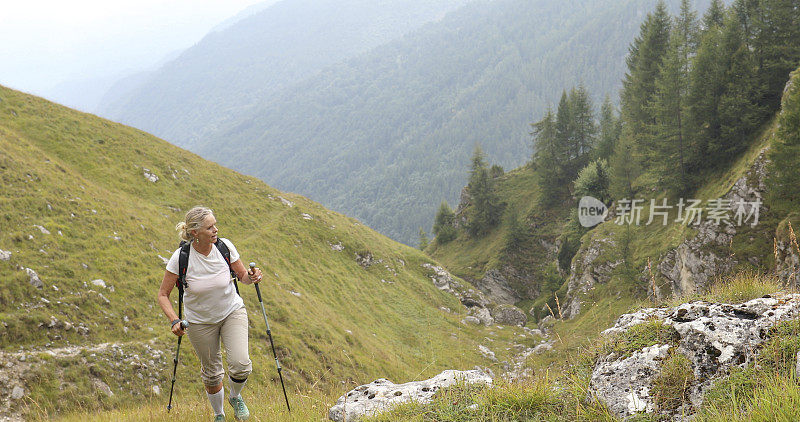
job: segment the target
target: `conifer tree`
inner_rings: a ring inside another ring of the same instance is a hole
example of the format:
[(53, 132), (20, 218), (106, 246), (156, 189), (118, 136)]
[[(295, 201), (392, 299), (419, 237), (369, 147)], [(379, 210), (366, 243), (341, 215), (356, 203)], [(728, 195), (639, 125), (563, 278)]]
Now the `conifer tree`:
[(702, 30), (706, 31), (714, 27), (721, 27), (723, 24), (725, 13), (725, 6), (722, 0), (712, 0), (707, 10), (703, 17), (702, 24)]
[(472, 162), (468, 187), (472, 208), (467, 225), (468, 232), (473, 236), (482, 236), (498, 223), (500, 219), (502, 207), (498, 196), (494, 188), (494, 182), (490, 176), (485, 157), (480, 147), (476, 146), (472, 158)]
[(591, 196), (606, 204), (610, 200), (609, 187), (609, 173), (607, 161), (604, 159), (598, 159), (591, 162), (580, 171), (574, 183), (575, 189), (575, 195), (578, 199), (584, 196)]
[(685, 42), (684, 34), (675, 29), (671, 38), (670, 47), (662, 63), (660, 74), (656, 82), (656, 91), (652, 107), (652, 112), (655, 118), (655, 123), (650, 127), (653, 135), (648, 154), (651, 158), (650, 163), (662, 182), (662, 187), (677, 193), (686, 193), (690, 187), (688, 169), (689, 142), (686, 130), (686, 118), (687, 110), (686, 99), (688, 83), (688, 68), (685, 63), (687, 59), (682, 50)]
[(553, 204), (560, 195), (561, 187), (561, 169), (559, 163), (563, 162), (564, 158), (556, 134), (556, 120), (552, 109), (548, 108), (543, 118), (538, 122), (531, 124), (533, 130), (531, 134), (533, 138), (534, 146), (533, 166), (536, 172), (536, 179), (541, 192), (540, 199), (541, 204), (546, 206)]
[[(765, 111), (773, 112), (779, 107), (782, 93), (790, 72), (796, 69), (800, 60), (800, 0), (760, 0), (754, 5), (748, 4), (753, 28), (748, 35), (752, 38), (751, 47), (755, 54), (760, 84), (763, 88), (763, 100), (759, 103), (765, 107)], [(742, 1), (747, 3), (751, 1)]]
[(429, 241), (427, 234), (421, 226), (419, 230), (418, 244), (418, 248), (421, 250), (425, 250), (428, 246), (430, 242)]
[(629, 49), (629, 55), (627, 59), (628, 70), (623, 81), (623, 88), (620, 96), (623, 116), (625, 123), (630, 126), (631, 134), (636, 138), (642, 138), (645, 132), (644, 126), (653, 123), (654, 119), (648, 107), (655, 92), (655, 81), (658, 75), (660, 66), (669, 44), (670, 18), (663, 0), (659, 0), (655, 11), (647, 16), (640, 28), (640, 32)]
[(595, 145), (597, 130), (592, 103), (588, 91), (581, 83), (577, 88), (573, 88), (570, 93), (569, 102), (569, 115), (571, 132), (569, 137), (570, 141), (570, 153), (568, 161), (567, 175), (571, 180), (588, 163), (591, 153)]
[[(574, 155), (573, 122), (572, 117), (570, 100), (566, 91), (562, 91), (562, 95), (558, 104), (555, 119), (555, 140), (559, 158), (562, 164), (570, 160)], [(564, 176), (565, 172), (563, 168), (559, 173), (559, 183)]]
[(614, 150), (609, 163), (611, 177), (609, 186), (612, 199), (634, 198), (635, 192), (634, 182), (641, 172), (640, 161), (635, 156), (637, 149), (634, 142), (633, 137), (629, 132), (627, 128), (623, 128), (623, 132), (615, 146)]
[(768, 194), (771, 198), (771, 203), (784, 208), (781, 212), (788, 212), (795, 211), (800, 204), (800, 196), (797, 192), (800, 185), (800, 172), (795, 168), (798, 156), (800, 156), (800, 72), (796, 71), (792, 73), (794, 82), (785, 93), (774, 147), (770, 149), (769, 156), (771, 167), (768, 172)]
[(720, 26), (711, 26), (704, 30), (697, 53), (693, 60), (692, 71), (690, 75), (688, 100), (689, 106), (690, 129), (694, 135), (695, 142), (692, 155), (694, 159), (690, 166), (696, 171), (708, 166), (706, 159), (710, 143), (716, 142), (720, 136), (721, 130), (719, 111), (719, 104), (726, 85), (724, 80), (729, 58), (725, 57), (722, 48), (722, 30)]
[(455, 216), (453, 211), (446, 201), (442, 201), (435, 217), (433, 232), (434, 233), (436, 242), (440, 244), (444, 244), (449, 242), (457, 237), (457, 232), (454, 224), (455, 220)]
[(648, 127), (651, 136), (648, 151), (652, 166), (662, 183), (662, 187), (677, 193), (686, 193), (691, 187), (689, 168), (691, 157), (692, 132), (688, 128), (688, 91), (690, 76), (690, 64), (697, 51), (698, 25), (696, 14), (692, 9), (689, 0), (682, 0), (680, 12), (671, 28), (669, 46), (660, 66), (658, 76), (655, 82), (655, 93), (649, 108), (655, 122)]
[(713, 157), (715, 163), (723, 163), (746, 148), (747, 142), (755, 129), (766, 118), (765, 107), (759, 99), (763, 98), (763, 85), (759, 79), (757, 57), (745, 41), (744, 33), (745, 29), (736, 20), (732, 18), (727, 20), (722, 33), (722, 54), (726, 61), (725, 72), (722, 78), (724, 90), (719, 100), (720, 137), (710, 140), (708, 151)]
[(616, 116), (610, 97), (606, 95), (600, 111), (599, 134), (597, 145), (594, 152), (594, 156), (598, 158), (609, 159), (613, 153), (615, 145), (621, 133), (621, 122), (618, 116)]

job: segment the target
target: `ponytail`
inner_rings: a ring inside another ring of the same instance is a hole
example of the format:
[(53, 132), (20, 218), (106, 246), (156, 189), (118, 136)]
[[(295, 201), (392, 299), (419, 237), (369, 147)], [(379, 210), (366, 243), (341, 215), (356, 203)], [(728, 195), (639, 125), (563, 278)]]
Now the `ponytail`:
[(178, 233), (181, 240), (188, 242), (194, 241), (194, 237), (191, 233), (192, 230), (197, 230), (201, 228), (203, 222), (208, 215), (212, 215), (212, 210), (208, 208), (200, 206), (195, 206), (186, 213), (184, 221), (178, 223), (175, 228)]

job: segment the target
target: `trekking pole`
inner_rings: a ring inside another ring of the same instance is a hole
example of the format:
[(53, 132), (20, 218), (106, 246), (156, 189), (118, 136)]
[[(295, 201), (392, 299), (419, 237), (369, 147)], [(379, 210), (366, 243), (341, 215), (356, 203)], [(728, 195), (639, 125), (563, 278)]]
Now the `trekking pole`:
[[(280, 380), (282, 387), (288, 411), (291, 412), (287, 394), (282, 376), (282, 369), (277, 356), (270, 328), (263, 303), (262, 297), (258, 283), (254, 283), (265, 322), (267, 328), (267, 332), (271, 346), (277, 369)], [(253, 261), (249, 265), (252, 272), (256, 265)]]
[[(176, 353), (173, 360), (174, 364), (170, 390), (169, 403), (167, 407), (168, 413), (169, 413), (172, 407), (172, 401), (174, 385), (176, 380), (176, 373), (178, 361), (179, 354), (181, 343), (183, 336), (178, 336)], [(182, 305), (183, 297), (182, 292), (179, 292), (178, 315), (179, 319), (181, 319), (180, 324), (183, 329), (186, 329), (188, 326), (188, 322), (182, 319)]]

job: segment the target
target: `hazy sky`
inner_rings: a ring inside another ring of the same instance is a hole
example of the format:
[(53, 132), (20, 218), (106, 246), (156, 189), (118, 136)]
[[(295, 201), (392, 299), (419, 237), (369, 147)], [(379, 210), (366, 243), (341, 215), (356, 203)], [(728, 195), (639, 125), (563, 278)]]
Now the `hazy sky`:
[(63, 81), (82, 79), (107, 78), (152, 66), (167, 54), (193, 45), (214, 26), (235, 15), (243, 9), (264, 0), (0, 0), (0, 84), (34, 93), (44, 93)]

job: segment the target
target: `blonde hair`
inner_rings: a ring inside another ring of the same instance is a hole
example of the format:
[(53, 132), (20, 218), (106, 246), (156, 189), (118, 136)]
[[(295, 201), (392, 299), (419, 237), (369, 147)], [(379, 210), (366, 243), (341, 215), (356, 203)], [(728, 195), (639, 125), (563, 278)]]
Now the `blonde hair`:
[(213, 214), (212, 210), (208, 208), (200, 206), (195, 206), (186, 213), (185, 220), (176, 225), (176, 230), (182, 240), (189, 242), (193, 241), (194, 237), (191, 233), (192, 230), (199, 230), (201, 227), (206, 217)]

